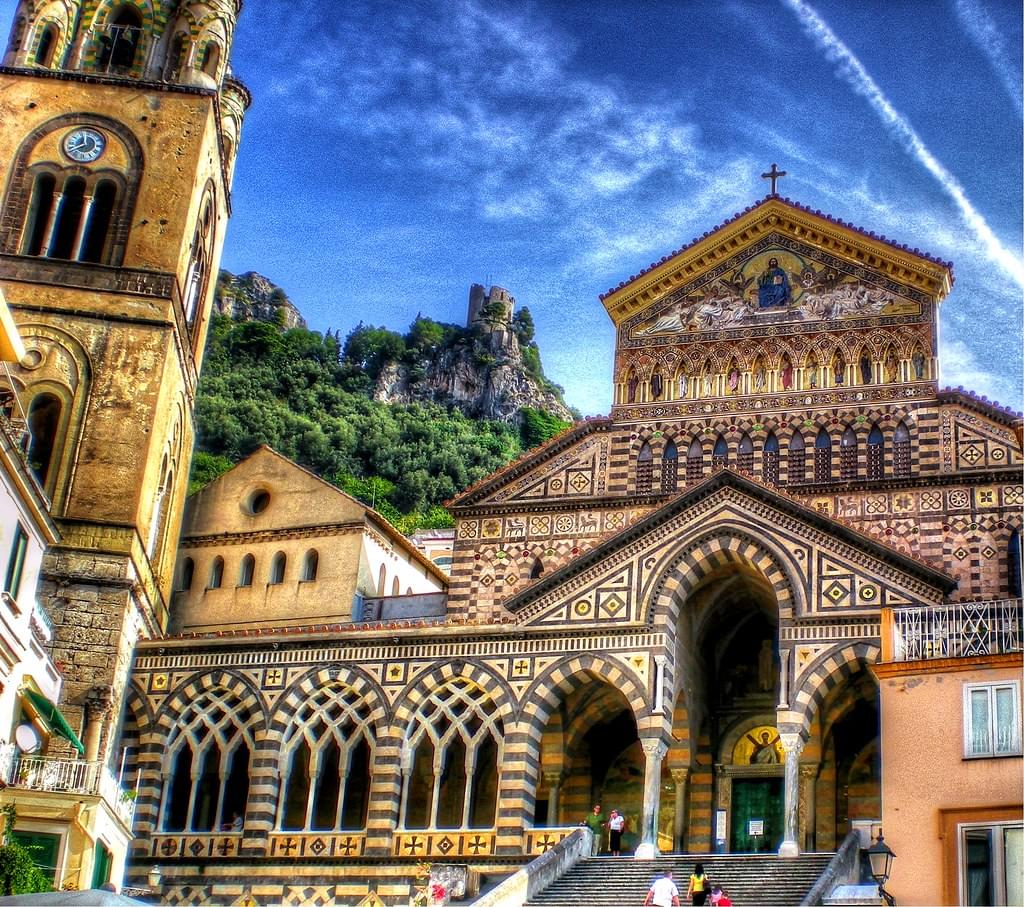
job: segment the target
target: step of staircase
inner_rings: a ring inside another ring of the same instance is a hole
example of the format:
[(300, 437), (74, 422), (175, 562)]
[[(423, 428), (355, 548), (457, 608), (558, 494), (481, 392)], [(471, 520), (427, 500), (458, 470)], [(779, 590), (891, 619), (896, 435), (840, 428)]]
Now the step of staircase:
[(530, 899), (524, 907), (639, 907), (643, 902), (651, 883), (668, 869), (672, 870), (683, 904), (689, 877), (697, 862), (701, 862), (711, 882), (723, 886), (733, 903), (742, 907), (797, 907), (818, 879), (835, 854), (831, 853), (807, 853), (794, 858), (783, 858), (776, 855), (728, 854), (686, 854), (664, 855), (652, 860), (638, 861), (628, 857), (599, 856), (583, 860), (561, 878)]

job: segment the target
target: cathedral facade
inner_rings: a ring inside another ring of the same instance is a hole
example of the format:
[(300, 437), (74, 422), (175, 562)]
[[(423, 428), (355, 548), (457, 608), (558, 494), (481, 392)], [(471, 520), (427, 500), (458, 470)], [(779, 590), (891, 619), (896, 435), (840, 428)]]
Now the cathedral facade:
[[(938, 389), (937, 310), (954, 282), (950, 265), (772, 195), (602, 298), (618, 329), (612, 415), (580, 423), (452, 500), (457, 527), (445, 613), (301, 628), (277, 626), (268, 613), (258, 634), (238, 626), (139, 644), (124, 724), (139, 775), (135, 859), (138, 873), (159, 862), (172, 900), (407, 903), (419, 862), (463, 863), (486, 873), (507, 872), (566, 837), (596, 802), (626, 814), (630, 851), (744, 852), (834, 851), (852, 829), (877, 826), (884, 814), (878, 663), (903, 658), (914, 620), (969, 606), (1020, 622), (1020, 417), (965, 392)], [(232, 758), (247, 752), (244, 805)]]

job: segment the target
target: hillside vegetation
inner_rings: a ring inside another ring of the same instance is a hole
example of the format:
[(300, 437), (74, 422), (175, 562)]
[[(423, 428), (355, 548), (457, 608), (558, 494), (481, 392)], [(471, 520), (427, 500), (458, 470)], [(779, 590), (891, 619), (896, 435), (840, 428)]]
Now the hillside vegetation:
[(465, 343), (471, 330), (418, 318), (406, 335), (361, 325), (341, 344), (336, 337), (300, 328), (284, 330), (277, 324), (215, 316), (210, 331), (196, 407), (199, 440), (193, 466), (191, 491), (204, 485), (264, 442), (379, 510), (403, 531), (451, 525), (451, 518), (441, 505), (464, 488), (566, 427), (568, 423), (540, 410), (521, 410), (519, 426), (491, 420), (469, 418), (457, 409), (432, 402), (386, 403), (372, 400), (373, 383), (384, 362), (399, 360), (415, 371), (450, 344)]

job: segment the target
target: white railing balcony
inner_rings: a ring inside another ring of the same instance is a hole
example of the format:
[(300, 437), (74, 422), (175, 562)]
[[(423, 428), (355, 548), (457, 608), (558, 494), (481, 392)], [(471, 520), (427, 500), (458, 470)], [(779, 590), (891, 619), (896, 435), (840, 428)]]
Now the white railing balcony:
[(0, 754), (0, 776), (10, 790), (22, 789), (83, 795), (92, 795), (101, 797), (128, 828), (132, 826), (135, 804), (134, 797), (122, 789), (107, 766), (98, 761), (68, 760), (23, 754), (18, 754), (14, 746), (5, 746)]
[[(994, 655), (1021, 652), (1024, 609), (1021, 599), (981, 602), (961, 602), (926, 608), (891, 608), (891, 657), (892, 662)], [(890, 653), (883, 652), (883, 658)]]

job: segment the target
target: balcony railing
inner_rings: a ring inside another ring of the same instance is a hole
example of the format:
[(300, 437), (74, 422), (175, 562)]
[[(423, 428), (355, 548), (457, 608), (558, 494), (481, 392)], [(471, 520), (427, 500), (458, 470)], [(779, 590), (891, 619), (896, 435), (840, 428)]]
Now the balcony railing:
[(1022, 651), (1022, 627), (1024, 612), (1021, 599), (983, 602), (962, 602), (927, 608), (892, 609), (892, 654), (883, 652), (883, 657), (890, 656), (892, 661), (906, 661), (995, 655)]
[(120, 787), (109, 768), (99, 761), (67, 760), (18, 753), (14, 745), (0, 747), (0, 779), (11, 789), (20, 789), (100, 796), (130, 830), (132, 823), (135, 804), (134, 797)]

